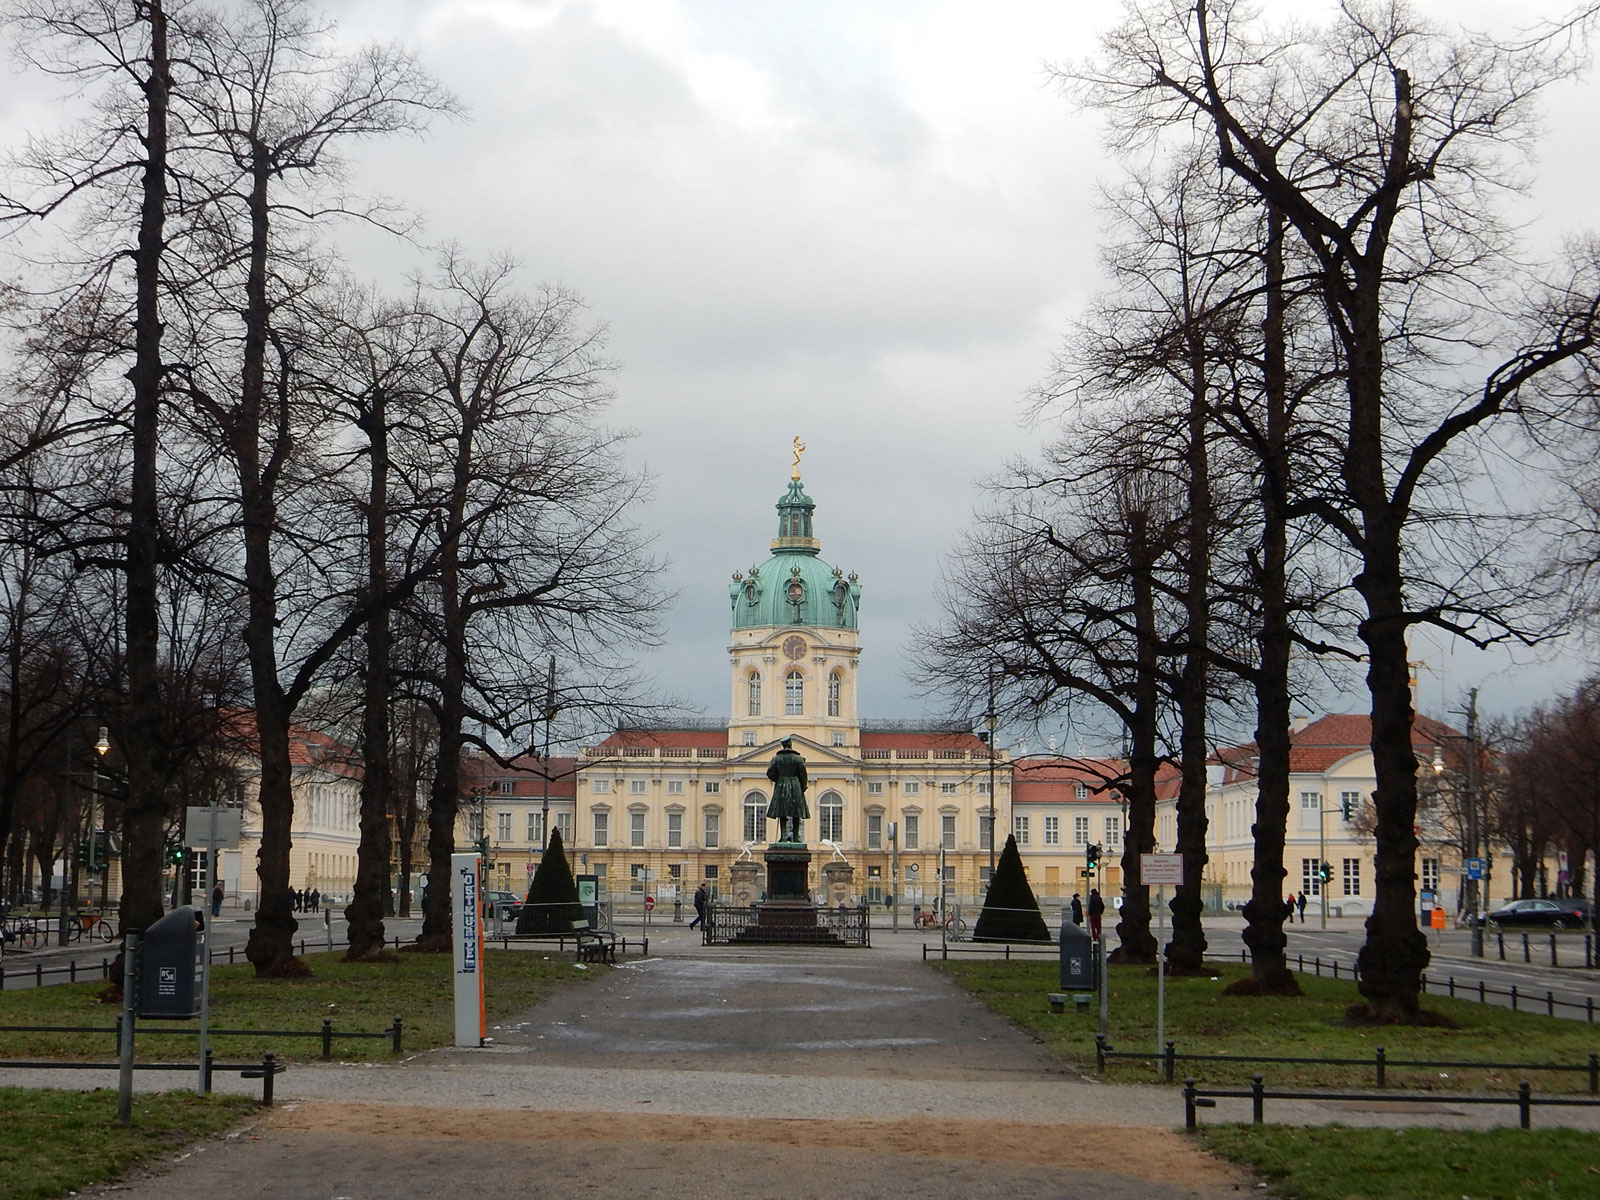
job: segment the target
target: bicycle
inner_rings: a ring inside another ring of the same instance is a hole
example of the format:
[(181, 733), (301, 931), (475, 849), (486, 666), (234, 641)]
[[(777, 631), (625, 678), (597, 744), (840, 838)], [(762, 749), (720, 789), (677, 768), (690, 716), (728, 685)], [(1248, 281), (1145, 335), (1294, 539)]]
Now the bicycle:
[(920, 929), (937, 929), (942, 927), (949, 940), (964, 940), (968, 935), (969, 927), (966, 921), (953, 911), (942, 915), (931, 912), (922, 912), (915, 917), (915, 926)]
[(70, 940), (80, 937), (87, 941), (94, 940), (108, 943), (115, 939), (115, 925), (111, 920), (102, 914), (90, 912), (75, 915), (75, 928)]
[(31, 949), (37, 949), (47, 936), (39, 921), (29, 914), (20, 914), (6, 917), (3, 932), (4, 940)]

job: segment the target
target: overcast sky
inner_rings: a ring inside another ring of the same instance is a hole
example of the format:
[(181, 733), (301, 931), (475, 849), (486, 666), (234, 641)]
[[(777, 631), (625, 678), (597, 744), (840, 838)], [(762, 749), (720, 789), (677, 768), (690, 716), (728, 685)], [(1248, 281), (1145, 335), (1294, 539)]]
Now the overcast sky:
[[(767, 557), (796, 434), (808, 444), (803, 470), (826, 560), (862, 576), (862, 712), (873, 717), (912, 717), (944, 706), (916, 695), (901, 670), (913, 623), (934, 621), (942, 560), (977, 502), (976, 483), (1040, 438), (1021, 423), (1023, 393), (1041, 378), (1064, 327), (1098, 285), (1096, 184), (1118, 175), (1099, 149), (1097, 124), (1052, 91), (1045, 64), (1087, 55), (1119, 9), (1095, 0), (914, 3), (909, 0), (338, 0), (327, 5), (348, 38), (395, 38), (411, 45), (471, 112), (420, 141), (393, 141), (359, 153), (355, 182), (404, 199), (427, 217), (426, 238), (457, 241), (474, 257), (509, 251), (526, 263), (527, 282), (559, 281), (584, 295), (621, 365), (613, 422), (637, 431), (630, 456), (657, 479), (655, 501), (640, 515), (671, 562), (667, 649), (646, 661), (662, 686), (718, 717), (728, 713), (728, 577)], [(1541, 239), (1578, 229), (1594, 199), (1596, 86), (1555, 93), (1531, 221)], [(1534, 702), (1575, 669), (1508, 670), (1503, 660), (1423, 646), (1422, 707), (1435, 713), (1478, 684), (1490, 710)], [(426, 263), (407, 247), (353, 236), (347, 248), (356, 270), (379, 279)], [(1470, 20), (1498, 20), (1509, 5), (1423, 3), (1423, 10)], [(1539, 0), (1516, 12), (1561, 11)]]

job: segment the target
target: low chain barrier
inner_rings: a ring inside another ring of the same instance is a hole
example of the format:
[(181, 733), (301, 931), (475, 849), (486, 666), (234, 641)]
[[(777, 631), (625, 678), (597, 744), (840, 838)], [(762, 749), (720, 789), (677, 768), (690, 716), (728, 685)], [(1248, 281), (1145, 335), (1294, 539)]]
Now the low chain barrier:
[[(401, 1016), (396, 1014), (390, 1027), (378, 1032), (335, 1030), (331, 1018), (324, 1017), (320, 1031), (207, 1028), (207, 1037), (252, 1036), (320, 1039), (322, 1059), (331, 1060), (333, 1040), (389, 1039), (393, 1054), (403, 1053), (403, 1024)], [(109, 1026), (56, 1026), (0, 1025), (0, 1033), (19, 1032), (78, 1033), (108, 1035), (113, 1038), (113, 1047), (120, 1045), (122, 1018), (120, 1013), (115, 1023)], [(157, 1026), (134, 1027), (152, 1033), (199, 1036), (199, 1027), (177, 1027), (164, 1022)], [(18, 1065), (13, 1061), (0, 1057), (0, 1067)]]
[[(1252, 1103), (1252, 1123), (1265, 1124), (1265, 1099), (1326, 1101), (1335, 1100), (1373, 1103), (1396, 1102), (1415, 1102), (1416, 1094), (1267, 1090), (1262, 1075), (1256, 1074), (1249, 1090), (1218, 1088), (1198, 1088), (1193, 1078), (1184, 1079), (1185, 1131), (1193, 1132), (1198, 1128), (1197, 1113), (1198, 1108), (1215, 1108), (1217, 1099), (1250, 1099)], [(1600, 1107), (1600, 1100), (1555, 1096), (1534, 1096), (1529, 1082), (1521, 1081), (1515, 1095), (1440, 1096), (1440, 1101), (1452, 1104), (1516, 1105), (1519, 1111), (1519, 1124), (1522, 1129), (1531, 1129), (1531, 1109), (1537, 1105), (1559, 1107)]]

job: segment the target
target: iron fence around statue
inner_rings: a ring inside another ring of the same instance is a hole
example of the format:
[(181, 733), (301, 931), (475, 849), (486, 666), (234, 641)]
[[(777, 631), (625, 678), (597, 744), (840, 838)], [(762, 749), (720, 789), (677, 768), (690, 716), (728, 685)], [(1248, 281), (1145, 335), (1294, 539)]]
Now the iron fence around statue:
[[(798, 944), (808, 940), (821, 944), (843, 944), (854, 947), (870, 947), (870, 908), (865, 903), (854, 906), (816, 907), (814, 911), (817, 935), (813, 939), (793, 938)], [(728, 945), (744, 941), (761, 927), (761, 905), (738, 906), (714, 902), (707, 905), (703, 931), (703, 945)]]

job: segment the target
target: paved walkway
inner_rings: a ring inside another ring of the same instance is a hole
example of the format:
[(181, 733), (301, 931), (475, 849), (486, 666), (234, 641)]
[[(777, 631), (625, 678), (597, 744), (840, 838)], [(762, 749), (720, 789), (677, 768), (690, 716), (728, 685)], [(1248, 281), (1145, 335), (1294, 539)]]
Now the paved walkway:
[[(160, 1176), (117, 1189), (128, 1200), (232, 1200), (236, 1197), (400, 1200), (450, 1194), (675, 1197), (993, 1196), (1220, 1197), (1254, 1185), (1196, 1152), (1181, 1132), (1182, 1102), (1177, 1088), (1104, 1086), (1046, 1059), (1033, 1042), (921, 963), (922, 935), (882, 935), (868, 951), (703, 948), (686, 929), (653, 932), (650, 958), (608, 968), (589, 986), (567, 990), (498, 1028), (488, 1048), (426, 1052), (397, 1065), (295, 1065), (277, 1082), (280, 1107), (240, 1136), (209, 1143)], [(1369, 1110), (1327, 1102), (1270, 1102), (1268, 1115), (1276, 1122), (1482, 1126), (1515, 1122), (1515, 1110), (1421, 1100)], [(1236, 1101), (1210, 1119), (1247, 1120), (1248, 1108)], [(1562, 1110), (1562, 1123), (1586, 1123), (1594, 1110)], [(1542, 1110), (1535, 1124), (1555, 1123), (1554, 1110)], [(63, 1085), (85, 1086), (82, 1072)]]

